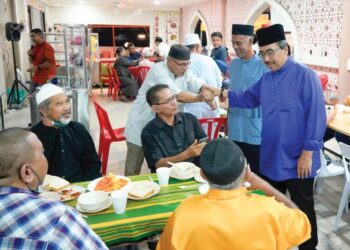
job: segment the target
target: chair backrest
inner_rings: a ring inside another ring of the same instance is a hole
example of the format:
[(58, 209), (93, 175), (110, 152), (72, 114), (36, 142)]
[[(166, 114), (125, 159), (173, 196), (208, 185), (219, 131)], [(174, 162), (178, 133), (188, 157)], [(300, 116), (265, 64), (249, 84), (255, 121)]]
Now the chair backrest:
[[(205, 128), (206, 126), (207, 130), (206, 132), (209, 140), (209, 141), (214, 139), (218, 138), (221, 127), (222, 129), (223, 127), (226, 131), (227, 118), (221, 117), (217, 118), (203, 118), (199, 119), (200, 124)], [(213, 134), (213, 132), (214, 126), (216, 126)]]
[(131, 75), (138, 79), (139, 77), (139, 71), (137, 66), (132, 66), (128, 67), (128, 69)]
[(328, 75), (324, 74), (320, 74), (322, 75), (319, 75), (319, 77), (321, 84), (322, 90), (325, 91), (327, 87), (328, 83)]
[(140, 66), (138, 68), (139, 72), (139, 76), (140, 77), (139, 79), (141, 85), (144, 81), (146, 77), (148, 72), (150, 69), (150, 67), (146, 66)]
[(95, 101), (93, 101), (97, 115), (100, 127), (100, 136), (107, 135), (108, 135), (113, 139), (115, 139), (115, 136), (112, 127), (110, 123), (109, 117), (106, 111)]
[(345, 177), (347, 182), (349, 183), (350, 181), (350, 174), (349, 170), (350, 164), (350, 145), (345, 144), (341, 142), (339, 142), (340, 149), (341, 149), (343, 165), (345, 169)]
[(101, 54), (101, 58), (110, 58), (111, 56), (111, 52), (109, 51), (102, 51)]
[(120, 80), (117, 73), (115, 68), (112, 66), (111, 69), (113, 78), (116, 85), (118, 87), (121, 85)]

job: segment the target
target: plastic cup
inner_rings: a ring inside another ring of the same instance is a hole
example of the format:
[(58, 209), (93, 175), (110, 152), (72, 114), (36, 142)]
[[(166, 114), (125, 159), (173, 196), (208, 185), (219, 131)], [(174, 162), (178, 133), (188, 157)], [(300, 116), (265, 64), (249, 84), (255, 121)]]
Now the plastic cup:
[(127, 191), (123, 190), (119, 190), (112, 192), (111, 197), (114, 209), (116, 214), (121, 214), (125, 213), (127, 203), (127, 199), (128, 195)]
[(160, 167), (162, 168), (157, 168), (156, 173), (157, 173), (158, 181), (161, 187), (163, 187), (167, 186), (169, 181), (170, 169), (167, 167)]

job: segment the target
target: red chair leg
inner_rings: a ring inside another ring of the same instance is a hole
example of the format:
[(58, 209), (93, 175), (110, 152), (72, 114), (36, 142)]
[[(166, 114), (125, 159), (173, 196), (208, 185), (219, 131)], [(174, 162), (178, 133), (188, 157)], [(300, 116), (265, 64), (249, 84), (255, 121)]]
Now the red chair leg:
[(103, 150), (102, 155), (103, 155), (102, 159), (102, 163), (101, 170), (102, 175), (105, 175), (106, 173), (108, 161), (109, 155), (109, 153), (111, 141), (105, 141), (104, 145), (103, 146)]
[(103, 157), (102, 153), (104, 153), (102, 151), (104, 142), (103, 138), (104, 137), (100, 135), (99, 144), (98, 155), (101, 161), (102, 161), (102, 155)]

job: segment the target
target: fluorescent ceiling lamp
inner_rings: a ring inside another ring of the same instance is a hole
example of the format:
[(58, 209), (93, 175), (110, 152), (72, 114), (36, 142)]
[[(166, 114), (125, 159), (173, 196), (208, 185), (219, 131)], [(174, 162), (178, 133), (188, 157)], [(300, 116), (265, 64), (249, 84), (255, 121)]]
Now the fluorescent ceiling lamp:
[(158, 5), (159, 3), (160, 5), (160, 1), (154, 1), (154, 4)]
[(138, 38), (144, 40), (142, 39), (146, 39), (146, 35), (144, 34), (138, 34)]

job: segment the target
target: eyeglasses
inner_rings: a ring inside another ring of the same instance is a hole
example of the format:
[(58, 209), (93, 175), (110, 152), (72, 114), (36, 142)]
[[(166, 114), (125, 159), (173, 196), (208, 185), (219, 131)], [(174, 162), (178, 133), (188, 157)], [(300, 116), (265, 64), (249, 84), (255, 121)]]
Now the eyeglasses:
[(176, 65), (183, 68), (189, 66), (190, 62), (183, 63), (179, 63), (174, 59), (172, 57), (168, 57), (174, 62), (175, 62)]
[(259, 55), (262, 59), (266, 57), (265, 56), (269, 57), (269, 58), (273, 57), (278, 50), (280, 50), (280, 48), (275, 48), (277, 49), (269, 49), (265, 52), (260, 52)]
[(169, 104), (175, 100), (176, 100), (177, 96), (178, 95), (174, 94), (165, 101), (161, 103), (155, 104), (158, 105)]

